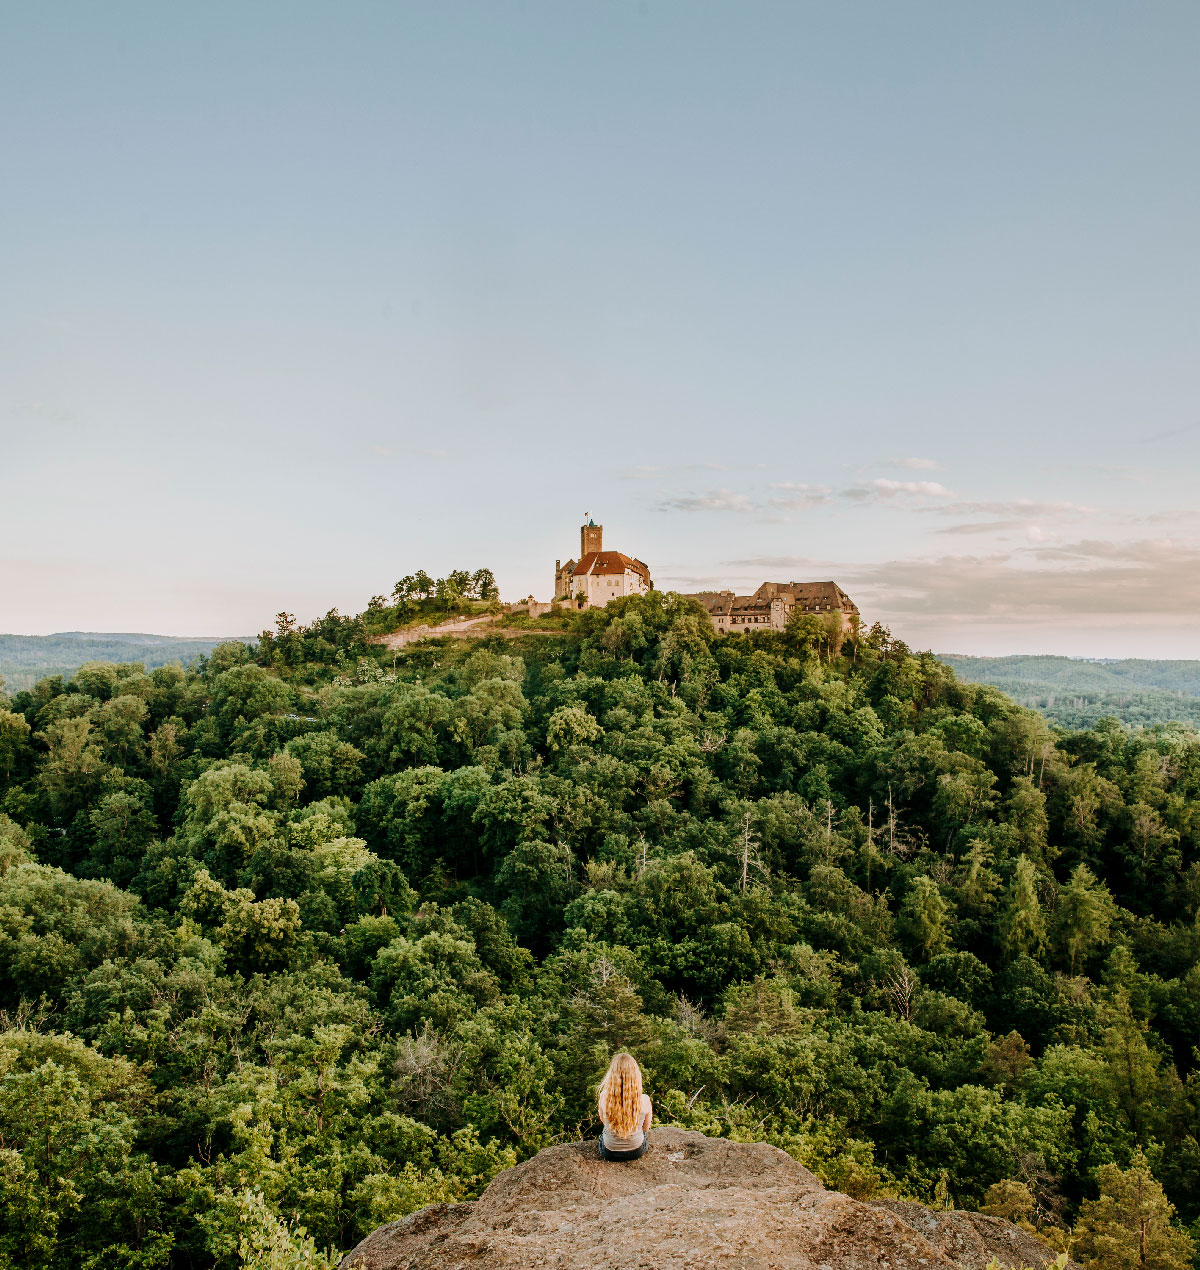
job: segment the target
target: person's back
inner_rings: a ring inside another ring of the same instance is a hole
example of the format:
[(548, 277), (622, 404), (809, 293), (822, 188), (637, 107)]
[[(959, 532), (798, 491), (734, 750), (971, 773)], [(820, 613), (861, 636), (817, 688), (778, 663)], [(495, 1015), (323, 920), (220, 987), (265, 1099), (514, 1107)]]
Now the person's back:
[(641, 1073), (635, 1060), (628, 1053), (618, 1053), (613, 1059), (599, 1090), (598, 1109), (603, 1128), (597, 1147), (602, 1158), (613, 1161), (628, 1161), (640, 1158), (648, 1150), (652, 1108), (651, 1100), (642, 1091)]

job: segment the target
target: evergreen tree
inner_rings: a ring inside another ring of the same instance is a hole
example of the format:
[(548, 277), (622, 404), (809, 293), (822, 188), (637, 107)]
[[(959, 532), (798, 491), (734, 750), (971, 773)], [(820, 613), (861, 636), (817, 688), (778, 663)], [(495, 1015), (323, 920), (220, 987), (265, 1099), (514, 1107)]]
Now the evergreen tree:
[(936, 883), (929, 876), (921, 875), (914, 879), (906, 895), (899, 914), (898, 929), (920, 955), (927, 959), (944, 950), (948, 943), (946, 924), (948, 907)]
[(1021, 854), (1016, 863), (1012, 879), (1006, 892), (1000, 918), (1000, 938), (1002, 947), (1009, 956), (1038, 955), (1046, 943), (1046, 928), (1037, 891), (1037, 872), (1029, 858)]
[(1157, 1180), (1153, 1177), (1144, 1153), (1138, 1148), (1127, 1170), (1109, 1162), (1099, 1169), (1099, 1198), (1084, 1202), (1074, 1231), (1075, 1257), (1086, 1259), (1087, 1270), (1190, 1270), (1195, 1243), (1187, 1233), (1172, 1224), (1175, 1211)]
[(1060, 893), (1054, 926), (1055, 942), (1068, 961), (1071, 974), (1075, 974), (1081, 961), (1104, 945), (1108, 938), (1114, 915), (1114, 906), (1108, 890), (1095, 876), (1086, 864), (1080, 863), (1072, 872), (1069, 880)]

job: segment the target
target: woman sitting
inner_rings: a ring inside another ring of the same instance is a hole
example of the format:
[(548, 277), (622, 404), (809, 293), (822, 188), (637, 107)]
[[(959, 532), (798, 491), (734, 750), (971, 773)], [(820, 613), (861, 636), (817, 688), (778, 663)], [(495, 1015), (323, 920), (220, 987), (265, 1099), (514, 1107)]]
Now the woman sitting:
[(622, 1162), (640, 1159), (649, 1147), (648, 1133), (652, 1119), (652, 1106), (650, 1098), (642, 1092), (642, 1077), (637, 1063), (629, 1053), (619, 1052), (614, 1057), (599, 1089), (598, 1109), (603, 1128), (599, 1141), (599, 1154), (603, 1160)]

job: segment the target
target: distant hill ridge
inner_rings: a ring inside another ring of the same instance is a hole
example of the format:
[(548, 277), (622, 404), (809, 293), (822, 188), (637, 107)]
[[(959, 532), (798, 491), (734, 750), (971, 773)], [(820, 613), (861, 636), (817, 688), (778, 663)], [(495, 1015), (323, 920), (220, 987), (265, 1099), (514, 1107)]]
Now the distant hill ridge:
[(48, 636), (0, 636), (0, 639), (37, 639), (74, 638), (128, 642), (161, 643), (193, 642), (202, 641), (216, 644), (231, 639), (240, 639), (244, 637), (220, 636), (174, 636), (135, 632), (110, 632), (67, 631), (53, 633)]
[(188, 664), (226, 640), (246, 638), (206, 636), (181, 637), (131, 632), (91, 632), (73, 631), (42, 636), (0, 634), (0, 677), (9, 693), (31, 688), (39, 679), (55, 675), (71, 676), (86, 662), (96, 660), (143, 663), (148, 670), (177, 660)]
[(953, 667), (961, 679), (996, 686), (1024, 705), (1035, 708), (1053, 722), (1068, 728), (1090, 727), (1103, 717), (1114, 716), (1133, 726), (1147, 726), (1178, 721), (1200, 727), (1200, 660), (1168, 660), (1136, 659), (1090, 660), (1048, 655), (1018, 655), (1003, 657), (979, 657), (941, 652), (938, 658)]

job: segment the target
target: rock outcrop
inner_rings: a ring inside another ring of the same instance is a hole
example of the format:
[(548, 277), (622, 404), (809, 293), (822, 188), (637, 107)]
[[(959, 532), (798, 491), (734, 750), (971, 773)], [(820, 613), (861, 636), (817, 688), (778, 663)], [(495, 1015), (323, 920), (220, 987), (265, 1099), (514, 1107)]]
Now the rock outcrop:
[(1038, 1239), (1004, 1221), (969, 1212), (938, 1212), (900, 1201), (861, 1202), (824, 1188), (814, 1175), (782, 1151), (766, 1144), (740, 1144), (670, 1127), (653, 1129), (650, 1150), (640, 1161), (620, 1165), (599, 1160), (594, 1141), (554, 1147), (496, 1178), (477, 1202), (433, 1205), (376, 1230), (342, 1260), (339, 1270), (481, 1270), (542, 1267), (576, 1270), (713, 1270), (736, 1267), (742, 1270), (932, 1270), (942, 1267), (983, 1270), (993, 1259), (1003, 1267), (1042, 1267), (1054, 1256)]

